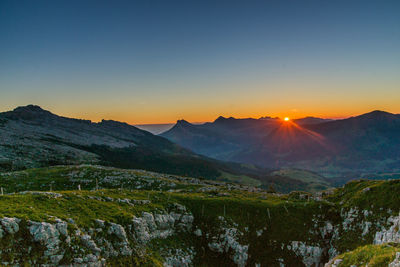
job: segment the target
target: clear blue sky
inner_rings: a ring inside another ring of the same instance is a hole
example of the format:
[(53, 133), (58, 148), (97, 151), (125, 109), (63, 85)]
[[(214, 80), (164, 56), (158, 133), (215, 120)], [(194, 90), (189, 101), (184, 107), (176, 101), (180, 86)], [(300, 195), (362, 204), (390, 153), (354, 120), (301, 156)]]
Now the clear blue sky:
[(358, 114), (374, 109), (383, 109), (400, 114), (400, 1), (350, 1), (284, 1), (47, 1), (14, 1), (2, 0), (0, 6), (0, 111), (11, 109), (18, 105), (37, 104), (63, 115), (97, 120), (104, 118), (121, 120), (133, 123), (151, 123), (172, 122), (183, 117), (190, 121), (205, 121), (214, 119), (218, 116), (256, 117), (265, 115), (298, 117), (308, 115), (335, 117)]

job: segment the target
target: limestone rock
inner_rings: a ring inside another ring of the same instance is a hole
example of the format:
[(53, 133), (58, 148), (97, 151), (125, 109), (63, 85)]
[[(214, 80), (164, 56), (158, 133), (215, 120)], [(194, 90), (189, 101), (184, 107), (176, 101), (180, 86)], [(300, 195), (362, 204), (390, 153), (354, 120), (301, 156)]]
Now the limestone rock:
[(396, 252), (396, 256), (394, 260), (390, 263), (389, 263), (388, 267), (400, 267), (400, 252)]
[(32, 236), (34, 241), (39, 242), (43, 245), (46, 246), (47, 250), (45, 251), (45, 255), (50, 256), (54, 255), (58, 252), (59, 248), (60, 241), (59, 236), (60, 238), (60, 233), (56, 226), (52, 224), (44, 222), (39, 222), (29, 221), (28, 223), (29, 227), (29, 231)]
[(318, 266), (321, 261), (322, 254), (323, 250), (320, 247), (316, 246), (307, 245), (306, 243), (299, 241), (293, 241), (292, 240), (291, 245), (288, 245), (288, 249), (292, 250), (297, 255), (301, 257), (305, 266)]
[(220, 234), (211, 238), (211, 242), (207, 245), (212, 251), (220, 253), (227, 253), (232, 251), (231, 258), (235, 264), (241, 267), (245, 266), (248, 258), (248, 245), (241, 245), (238, 240), (242, 234), (237, 228), (233, 227), (229, 227), (227, 222), (224, 218), (220, 216), (219, 219), (221, 221), (221, 225)]
[(400, 243), (400, 213), (399, 216), (390, 216), (387, 220), (387, 224), (392, 225), (387, 229), (383, 228), (383, 230), (375, 233), (374, 244), (381, 244), (391, 242)]
[(0, 220), (2, 225), (5, 231), (10, 234), (14, 234), (19, 231), (19, 224), (21, 220), (17, 218), (11, 218), (5, 217), (1, 219)]

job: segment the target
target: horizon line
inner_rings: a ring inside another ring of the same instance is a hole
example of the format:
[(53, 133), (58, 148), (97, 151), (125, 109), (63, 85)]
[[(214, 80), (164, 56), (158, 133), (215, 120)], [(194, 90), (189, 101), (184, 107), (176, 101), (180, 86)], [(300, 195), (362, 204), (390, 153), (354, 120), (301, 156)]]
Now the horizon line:
[[(254, 119), (256, 120), (264, 118), (278, 119), (282, 119), (287, 116), (281, 116), (283, 117), (277, 116), (274, 117), (270, 116), (262, 116), (257, 118), (253, 117), (239, 117), (229, 116), (227, 117), (223, 116), (219, 116), (215, 119), (211, 121), (205, 121), (201, 122), (197, 121), (195, 122), (191, 122), (182, 118), (178, 119), (173, 122), (151, 123), (133, 123), (126, 121), (114, 119), (109, 119), (103, 118), (99, 120), (94, 120), (82, 117), (76, 117), (65, 115), (60, 114), (62, 113), (56, 113), (50, 110), (51, 109), (42, 108), (42, 106), (33, 104), (26, 105), (18, 106), (11, 110), (1, 111), (0, 113), (12, 111), (17, 108), (31, 106), (36, 106), (46, 111), (48, 111), (55, 115), (60, 116), (67, 118), (76, 119), (88, 120), (94, 123), (98, 123), (104, 120), (106, 121), (109, 120), (125, 123), (134, 126), (169, 125), (175, 124), (180, 120), (184, 120), (192, 124), (198, 124), (211, 123), (220, 117), (226, 118), (243, 119)], [(295, 120), (307, 118), (311, 117), (314, 118), (337, 120), (347, 119), (352, 117), (356, 117), (361, 115), (370, 113), (376, 111), (380, 111), (385, 112), (396, 115), (399, 115), (400, 113), (392, 112), (394, 113), (379, 109), (375, 109), (370, 111), (346, 116), (333, 117), (331, 116), (323, 117), (325, 116), (313, 116), (311, 115), (295, 117), (290, 117), (291, 120)]]

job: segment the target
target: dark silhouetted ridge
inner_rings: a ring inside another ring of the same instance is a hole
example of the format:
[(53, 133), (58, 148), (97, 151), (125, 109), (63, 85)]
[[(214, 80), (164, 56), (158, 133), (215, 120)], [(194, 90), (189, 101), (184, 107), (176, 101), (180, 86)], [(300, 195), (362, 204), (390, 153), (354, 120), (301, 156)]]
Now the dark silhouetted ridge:
[(367, 120), (385, 120), (398, 119), (398, 117), (394, 114), (387, 112), (379, 110), (376, 110), (371, 112), (363, 114), (359, 116), (355, 117), (356, 118)]
[(176, 124), (182, 126), (193, 125), (187, 121), (183, 119), (179, 120), (178, 120)]
[(15, 108), (13, 111), (10, 111), (3, 113), (7, 118), (14, 119), (30, 120), (44, 118), (48, 117), (57, 116), (50, 112), (41, 108), (40, 106), (34, 105), (26, 105), (28, 106), (23, 106)]
[(296, 124), (303, 125), (309, 125), (321, 123), (332, 121), (334, 120), (329, 119), (325, 119), (321, 118), (308, 116), (308, 117), (293, 120)]

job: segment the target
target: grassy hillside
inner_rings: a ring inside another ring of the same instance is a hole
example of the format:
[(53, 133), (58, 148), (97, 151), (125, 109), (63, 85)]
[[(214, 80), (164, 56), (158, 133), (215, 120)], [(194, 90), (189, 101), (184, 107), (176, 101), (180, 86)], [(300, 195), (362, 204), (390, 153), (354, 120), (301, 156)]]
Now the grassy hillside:
[[(396, 259), (396, 253), (400, 253), (400, 248), (399, 244), (393, 244), (377, 245), (368, 245), (360, 247), (350, 252), (345, 253), (336, 257), (336, 258), (332, 260), (332, 263), (337, 262), (340, 267), (349, 267), (353, 266), (366, 267), (386, 267)], [(331, 267), (331, 264), (327, 266)]]
[(296, 169), (282, 169), (280, 170), (274, 171), (269, 175), (276, 176), (280, 176), (289, 178), (298, 181), (305, 183), (307, 186), (303, 189), (306, 191), (314, 192), (326, 189), (330, 187), (330, 183), (322, 176), (316, 173), (304, 170)]
[[(400, 181), (354, 181), (342, 188), (313, 194), (302, 192), (293, 192), (289, 194), (271, 194), (261, 189), (242, 185), (136, 170), (124, 170), (99, 166), (82, 165), (78, 166), (60, 166), (5, 173), (0, 175), (0, 184), (5, 194), (0, 196), (0, 263), (39, 264), (47, 263), (53, 265), (83, 262), (88, 264), (92, 260), (98, 263), (104, 261), (111, 266), (163, 266), (254, 266), (258, 263), (262, 266), (309, 266), (326, 263), (331, 259), (343, 256), (344, 262), (352, 262), (353, 254), (341, 254), (353, 250), (357, 253), (367, 249), (359, 248), (377, 242), (376, 233), (394, 237), (399, 229), (392, 225), (400, 209)], [(382, 247), (382, 253), (390, 255), (390, 261), (397, 247), (391, 244), (391, 248)], [(61, 231), (63, 224), (68, 231)], [(371, 262), (373, 257), (367, 256)]]

